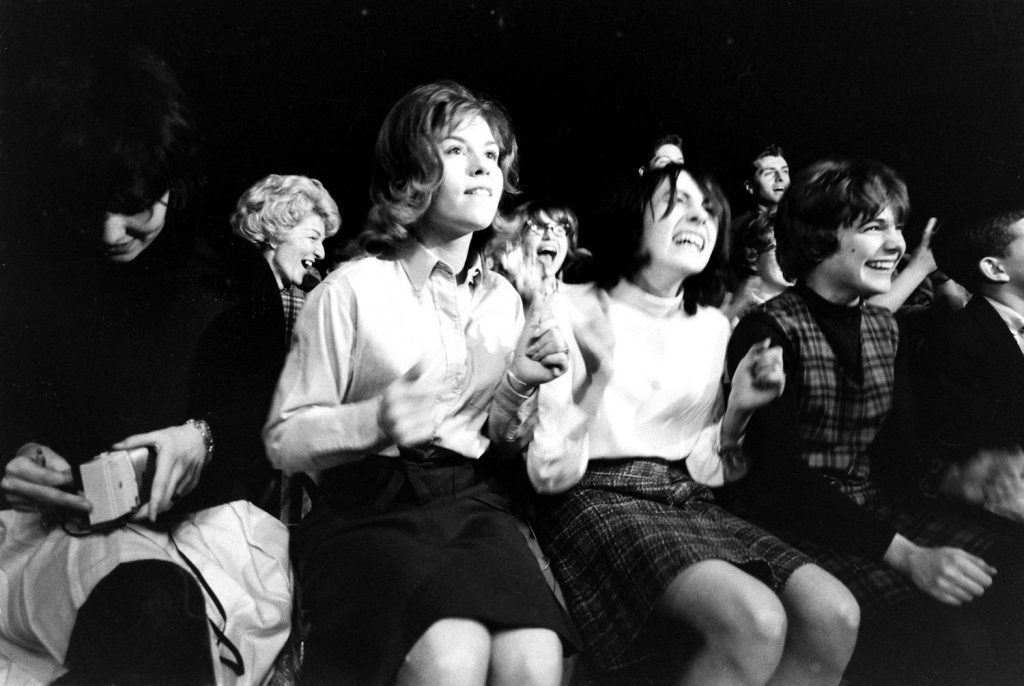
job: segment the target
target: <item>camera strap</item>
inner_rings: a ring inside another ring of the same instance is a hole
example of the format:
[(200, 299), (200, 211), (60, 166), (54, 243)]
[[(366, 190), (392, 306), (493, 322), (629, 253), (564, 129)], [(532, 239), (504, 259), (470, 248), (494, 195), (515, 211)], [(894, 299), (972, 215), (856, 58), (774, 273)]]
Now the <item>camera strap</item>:
[[(220, 655), (220, 662), (232, 670), (238, 677), (245, 674), (244, 662), (239, 650), (215, 621), (209, 617), (207, 617), (211, 629), (216, 637), (218, 647), (222, 647), (231, 653), (231, 657)], [(167, 534), (176, 551), (192, 572), (213, 603), (221, 617), (226, 628), (227, 616), (224, 607), (198, 568), (183, 552), (178, 546), (169, 528)]]

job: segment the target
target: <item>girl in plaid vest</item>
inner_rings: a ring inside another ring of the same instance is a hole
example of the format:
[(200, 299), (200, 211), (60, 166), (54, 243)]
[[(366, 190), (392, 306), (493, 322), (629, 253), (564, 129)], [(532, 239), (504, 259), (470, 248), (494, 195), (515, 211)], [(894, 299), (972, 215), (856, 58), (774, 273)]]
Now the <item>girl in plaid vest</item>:
[(750, 346), (767, 338), (782, 348), (788, 387), (779, 399), (753, 414), (744, 445), (752, 466), (747, 480), (730, 488), (737, 510), (806, 552), (850, 587), (861, 606), (865, 620), (851, 668), (865, 683), (1021, 683), (1024, 667), (1020, 649), (1024, 616), (1021, 576), (1024, 546), (954, 512), (951, 505), (917, 500), (900, 487), (900, 474), (913, 465), (916, 447), (898, 325), (889, 311), (864, 301), (889, 289), (893, 272), (907, 249), (901, 230), (909, 209), (905, 182), (887, 166), (872, 162), (823, 161), (799, 173), (780, 205), (775, 227), (779, 265), (796, 285), (740, 321), (729, 345), (729, 367), (735, 369)]

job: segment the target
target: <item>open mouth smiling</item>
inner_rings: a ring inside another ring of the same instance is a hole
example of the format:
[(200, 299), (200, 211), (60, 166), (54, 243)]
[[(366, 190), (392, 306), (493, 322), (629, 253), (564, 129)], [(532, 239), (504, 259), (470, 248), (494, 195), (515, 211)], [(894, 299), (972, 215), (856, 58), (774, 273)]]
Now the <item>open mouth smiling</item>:
[(550, 245), (544, 245), (538, 247), (536, 251), (537, 258), (546, 260), (552, 262), (557, 258), (558, 252), (558, 248)]
[(694, 247), (698, 250), (703, 250), (705, 246), (705, 238), (699, 234), (692, 232), (685, 231), (673, 235), (673, 244), (679, 246), (688, 245)]
[(870, 269), (878, 271), (890, 272), (896, 267), (896, 260), (872, 260), (866, 262), (865, 266)]
[(493, 197), (493, 192), (490, 188), (482, 187), (478, 187), (469, 189), (464, 193), (467, 195), (489, 197)]

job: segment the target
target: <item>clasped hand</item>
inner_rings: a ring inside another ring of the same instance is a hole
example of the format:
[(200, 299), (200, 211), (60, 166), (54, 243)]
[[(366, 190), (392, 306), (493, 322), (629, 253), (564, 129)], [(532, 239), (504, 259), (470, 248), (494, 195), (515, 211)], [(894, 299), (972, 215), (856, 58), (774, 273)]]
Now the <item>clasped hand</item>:
[(569, 360), (569, 346), (551, 310), (551, 295), (544, 295), (534, 300), (527, 313), (526, 322), (517, 342), (510, 369), (515, 378), (528, 385), (535, 386), (548, 382), (564, 374), (568, 368)]
[(783, 393), (785, 385), (785, 377), (782, 354), (782, 350), (779, 346), (771, 347), (769, 338), (751, 346), (738, 365), (732, 379), (732, 385), (729, 401), (729, 407), (741, 412), (752, 412), (772, 402)]
[(88, 512), (93, 508), (87, 499), (71, 491), (74, 481), (70, 464), (60, 455), (47, 446), (36, 443), (27, 443), (19, 449), (14, 458), (7, 463), (0, 487), (8, 503), (13, 509), (24, 512), (51, 512), (59, 510), (69, 510), (79, 512)]

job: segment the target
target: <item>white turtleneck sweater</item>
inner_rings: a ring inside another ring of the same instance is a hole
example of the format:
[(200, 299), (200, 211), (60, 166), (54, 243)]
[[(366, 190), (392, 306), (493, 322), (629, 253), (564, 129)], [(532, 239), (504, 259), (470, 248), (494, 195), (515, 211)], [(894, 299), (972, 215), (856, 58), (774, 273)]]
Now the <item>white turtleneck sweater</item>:
[[(682, 309), (682, 296), (667, 298), (654, 296), (623, 280), (608, 293), (593, 286), (564, 286), (552, 307), (570, 342), (570, 371), (560, 379), (540, 387), (540, 418), (528, 455), (528, 469), (534, 485), (542, 492), (557, 492), (569, 488), (582, 477), (590, 460), (637, 457), (657, 457), (670, 461), (685, 460), (694, 479), (714, 486), (723, 482), (718, 452), (720, 423), (724, 402), (721, 384), (730, 325), (717, 309), (701, 308), (692, 316)], [(591, 417), (573, 399), (587, 381), (582, 358), (572, 332), (572, 324), (603, 310), (614, 338), (612, 376)]]

